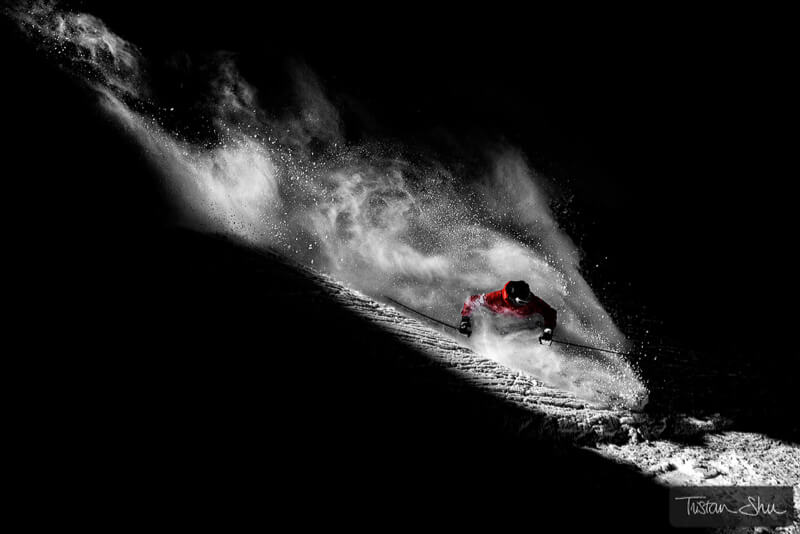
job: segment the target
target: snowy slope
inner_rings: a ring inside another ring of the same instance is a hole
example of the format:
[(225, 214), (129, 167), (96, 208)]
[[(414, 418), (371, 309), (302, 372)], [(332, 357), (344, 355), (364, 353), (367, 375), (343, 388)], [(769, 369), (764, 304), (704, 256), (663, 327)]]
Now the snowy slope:
[[(474, 387), (521, 409), (507, 424), (508, 430), (526, 439), (553, 439), (581, 445), (594, 445), (603, 456), (635, 467), (664, 485), (790, 485), (795, 487), (796, 502), (800, 504), (800, 446), (753, 433), (723, 431), (730, 422), (718, 417), (703, 419), (681, 414), (668, 418), (653, 418), (643, 413), (620, 409), (614, 410), (597, 407), (571, 394), (552, 387), (526, 374), (511, 370), (482, 357), (444, 333), (383, 303), (377, 302), (358, 292), (347, 288), (330, 277), (302, 267), (298, 267), (321, 288), (319, 296), (332, 299), (345, 309), (351, 310), (363, 319), (379, 326), (393, 337), (429, 357), (430, 366), (447, 369), (457, 380), (450, 388)], [(787, 532), (798, 532), (796, 522)]]
[(545, 435), (582, 443), (602, 440), (625, 441), (643, 419), (640, 415), (625, 411), (614, 411), (595, 407), (571, 394), (549, 386), (531, 376), (504, 367), (479, 355), (451, 338), (418, 320), (402, 313), (390, 305), (377, 302), (358, 292), (348, 289), (331, 278), (308, 270), (309, 276), (324, 289), (325, 294), (347, 309), (353, 310), (361, 317), (382, 327), (395, 338), (429, 357), (431, 365), (447, 369), (464, 385), (477, 388), (523, 409), (527, 415), (514, 423), (520, 433), (530, 436)]
[[(451, 380), (442, 382), (450, 392), (477, 391), (517, 409), (503, 415), (503, 426), (515, 437), (556, 439), (578, 444), (590, 444), (599, 442), (622, 443), (635, 442), (675, 431), (688, 435), (719, 429), (726, 422), (721, 419), (700, 421), (686, 418), (652, 420), (642, 413), (623, 409), (611, 409), (593, 404), (570, 393), (551, 386), (528, 374), (505, 367), (476, 353), (438, 326), (430, 325), (385, 303), (377, 302), (360, 292), (350, 289), (330, 276), (269, 253), (256, 253), (302, 277), (314, 287), (311, 295), (286, 292), (280, 298), (312, 297), (313, 301), (333, 304), (344, 313), (350, 313), (376, 328), (385, 336), (380, 339), (387, 344), (386, 357), (394, 368), (413, 373), (420, 381), (433, 380), (444, 370)], [(388, 349), (395, 344), (409, 349), (409, 353)]]

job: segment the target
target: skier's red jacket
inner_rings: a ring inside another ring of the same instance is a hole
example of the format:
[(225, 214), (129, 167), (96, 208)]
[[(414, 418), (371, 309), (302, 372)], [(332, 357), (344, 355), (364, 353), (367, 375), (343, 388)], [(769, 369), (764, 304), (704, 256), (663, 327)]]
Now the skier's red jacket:
[(544, 322), (544, 328), (555, 329), (557, 312), (544, 301), (535, 295), (531, 295), (531, 299), (525, 306), (518, 306), (511, 303), (507, 291), (507, 287), (512, 282), (508, 282), (501, 290), (472, 296), (467, 299), (464, 305), (461, 313), (462, 317), (470, 317), (474, 310), (481, 306), (483, 306), (496, 313), (503, 314), (508, 314), (524, 318), (537, 313), (543, 316)]

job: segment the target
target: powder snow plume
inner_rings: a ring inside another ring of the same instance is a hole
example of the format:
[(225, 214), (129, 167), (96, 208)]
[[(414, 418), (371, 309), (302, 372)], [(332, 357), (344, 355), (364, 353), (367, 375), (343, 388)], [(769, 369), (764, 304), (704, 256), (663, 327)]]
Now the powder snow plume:
[[(579, 272), (580, 253), (569, 237), (557, 226), (537, 175), (527, 164), (524, 154), (512, 147), (497, 145), (485, 148), (493, 164), (478, 174), (460, 175), (432, 156), (409, 158), (399, 142), (377, 140), (352, 145), (344, 138), (341, 117), (310, 67), (295, 63), (291, 73), (295, 98), (293, 113), (269, 113), (259, 100), (259, 91), (240, 74), (234, 55), (223, 53), (204, 59), (202, 73), (208, 83), (192, 109), (202, 107), (207, 133), (201, 140), (185, 134), (148, 80), (148, 63), (137, 47), (115, 34), (96, 16), (66, 11), (51, 2), (27, 2), (7, 11), (31, 40), (46, 53), (56, 55), (61, 63), (98, 95), (98, 104), (140, 143), (158, 169), (183, 221), (200, 229), (224, 233), (256, 247), (264, 247), (329, 274), (375, 298), (389, 296), (431, 314), (456, 323), (463, 300), (469, 295), (498, 289), (509, 280), (528, 280), (532, 290), (559, 311), (558, 337), (571, 342), (622, 350), (628, 345)], [(622, 358), (595, 352), (540, 346), (530, 332), (499, 336), (493, 328), (479, 327), (468, 343), (481, 354), (598, 403), (636, 407), (645, 404), (648, 393), (635, 372)]]

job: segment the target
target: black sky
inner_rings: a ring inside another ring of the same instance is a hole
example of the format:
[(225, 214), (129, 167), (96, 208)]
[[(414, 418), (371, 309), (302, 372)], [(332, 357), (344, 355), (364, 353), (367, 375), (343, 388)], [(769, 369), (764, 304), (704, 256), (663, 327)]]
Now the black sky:
[[(731, 312), (750, 314), (769, 305), (763, 281), (772, 278), (785, 243), (786, 212), (774, 207), (787, 174), (777, 166), (792, 145), (782, 133), (788, 122), (790, 73), (785, 58), (787, 39), (777, 23), (740, 13), (594, 11), (553, 14), (544, 10), (403, 4), (366, 7), (252, 7), (252, 3), (228, 2), (205, 8), (179, 3), (138, 3), (77, 2), (77, 6), (102, 18), (113, 31), (139, 46), (147, 57), (166, 57), (180, 50), (195, 54), (226, 50), (238, 53), (260, 88), (269, 87), (271, 69), (291, 57), (309, 64), (351, 121), (349, 136), (388, 136), (407, 142), (440, 142), (442, 130), (465, 142), (499, 138), (524, 150), (534, 168), (546, 175), (571, 202), (561, 221), (585, 252), (585, 274), (607, 304), (644, 305), (672, 328), (722, 341), (731, 329)], [(130, 151), (120, 136), (107, 135), (102, 117), (89, 113), (91, 104), (78, 88), (10, 35), (4, 98), (11, 123), (19, 135), (14, 151), (38, 160), (54, 174), (84, 175), (76, 208), (57, 213), (62, 221), (75, 212), (126, 219), (124, 226), (150, 225), (164, 209), (146, 189), (130, 196), (130, 206), (101, 206), (108, 192), (131, 177), (105, 175)], [(352, 102), (370, 118), (361, 122)], [(115, 230), (107, 229), (106, 239), (112, 242)], [(26, 131), (36, 143), (22, 142)]]
[[(627, 467), (548, 454), (501, 439), (489, 453), (473, 439), (484, 430), (473, 416), (497, 399), (462, 400), (448, 389), (431, 396), (418, 386), (427, 363), (399, 375), (385, 354), (397, 343), (386, 335), (361, 337), (371, 326), (332, 304), (316, 305), (306, 279), (287, 316), (274, 294), (292, 295), (266, 261), (193, 236), (163, 238), (170, 211), (152, 165), (139, 146), (97, 107), (94, 95), (23, 38), (8, 19), (0, 17), (4, 243), (8, 359), (27, 368), (7, 372), (14, 386), (8, 412), (25, 423), (18, 436), (42, 471), (82, 498), (96, 521), (111, 513), (116, 524), (139, 516), (151, 525), (173, 510), (180, 524), (219, 513), (225, 526), (242, 517), (263, 523), (285, 517), (298, 522), (369, 514), (376, 501), (392, 511), (392, 521), (434, 508), (445, 522), (509, 518), (536, 527), (537, 494), (597, 496), (599, 509), (612, 499), (636, 505), (614, 527), (649, 525), (665, 498), (641, 491), (652, 483), (631, 484)], [(348, 137), (386, 136), (414, 146), (446, 146), (444, 131), (467, 146), (498, 138), (519, 147), (552, 184), (556, 198), (573, 198), (558, 220), (583, 249), (585, 275), (608, 309), (663, 320), (663, 329), (690, 346), (713, 345), (745, 351), (755, 370), (751, 381), (704, 383), (701, 375), (676, 397), (710, 392), (714, 411), (738, 395), (738, 384), (748, 384), (756, 420), (771, 418), (770, 429), (790, 427), (795, 395), (793, 329), (781, 329), (782, 304), (795, 304), (794, 211), (795, 88), (790, 82), (796, 66), (780, 16), (716, 10), (572, 10), (558, 15), (531, 6), (414, 3), (277, 7), (267, 2), (131, 2), (83, 1), (75, 8), (95, 14), (150, 58), (228, 50), (237, 53), (261, 90), (269, 90), (273, 68), (291, 58), (303, 60), (317, 73), (348, 121)], [(575, 517), (595, 524), (603, 518), (592, 497)], [(726, 352), (706, 365), (736, 371)], [(420, 491), (402, 493), (394, 482), (415, 485)], [(341, 327), (352, 343), (337, 342)], [(102, 493), (110, 504), (96, 506)]]

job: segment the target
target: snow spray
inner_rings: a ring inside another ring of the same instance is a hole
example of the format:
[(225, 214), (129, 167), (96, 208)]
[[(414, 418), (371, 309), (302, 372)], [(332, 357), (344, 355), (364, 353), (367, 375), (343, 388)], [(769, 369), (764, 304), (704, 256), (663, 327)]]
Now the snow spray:
[[(173, 106), (160, 103), (154, 84), (149, 83), (148, 62), (136, 46), (112, 32), (101, 20), (89, 14), (71, 13), (50, 2), (27, 2), (7, 11), (30, 37), (95, 92), (100, 106), (143, 147), (165, 182), (181, 222), (202, 230), (224, 233), (251, 246), (266, 248), (328, 274), (371, 296), (391, 295), (437, 317), (456, 319), (466, 296), (501, 288), (508, 280), (527, 280), (533, 292), (558, 310), (558, 336), (569, 341), (624, 350), (628, 344), (579, 272), (580, 251), (556, 222), (538, 176), (519, 149), (497, 143), (485, 149), (488, 167), (456, 170), (435, 156), (415, 154), (413, 159), (400, 141), (375, 139), (353, 145), (344, 138), (341, 118), (312, 69), (296, 63), (288, 74), (294, 86), (294, 113), (273, 113), (258, 99), (259, 91), (241, 75), (233, 56), (222, 53), (199, 60), (206, 83), (196, 102), (181, 102), (205, 119), (202, 135), (192, 135), (181, 123)], [(482, 355), (594, 401), (635, 407), (646, 402), (647, 391), (629, 364), (619, 357), (539, 345), (529, 332), (503, 336), (483, 327), (468, 342)]]

